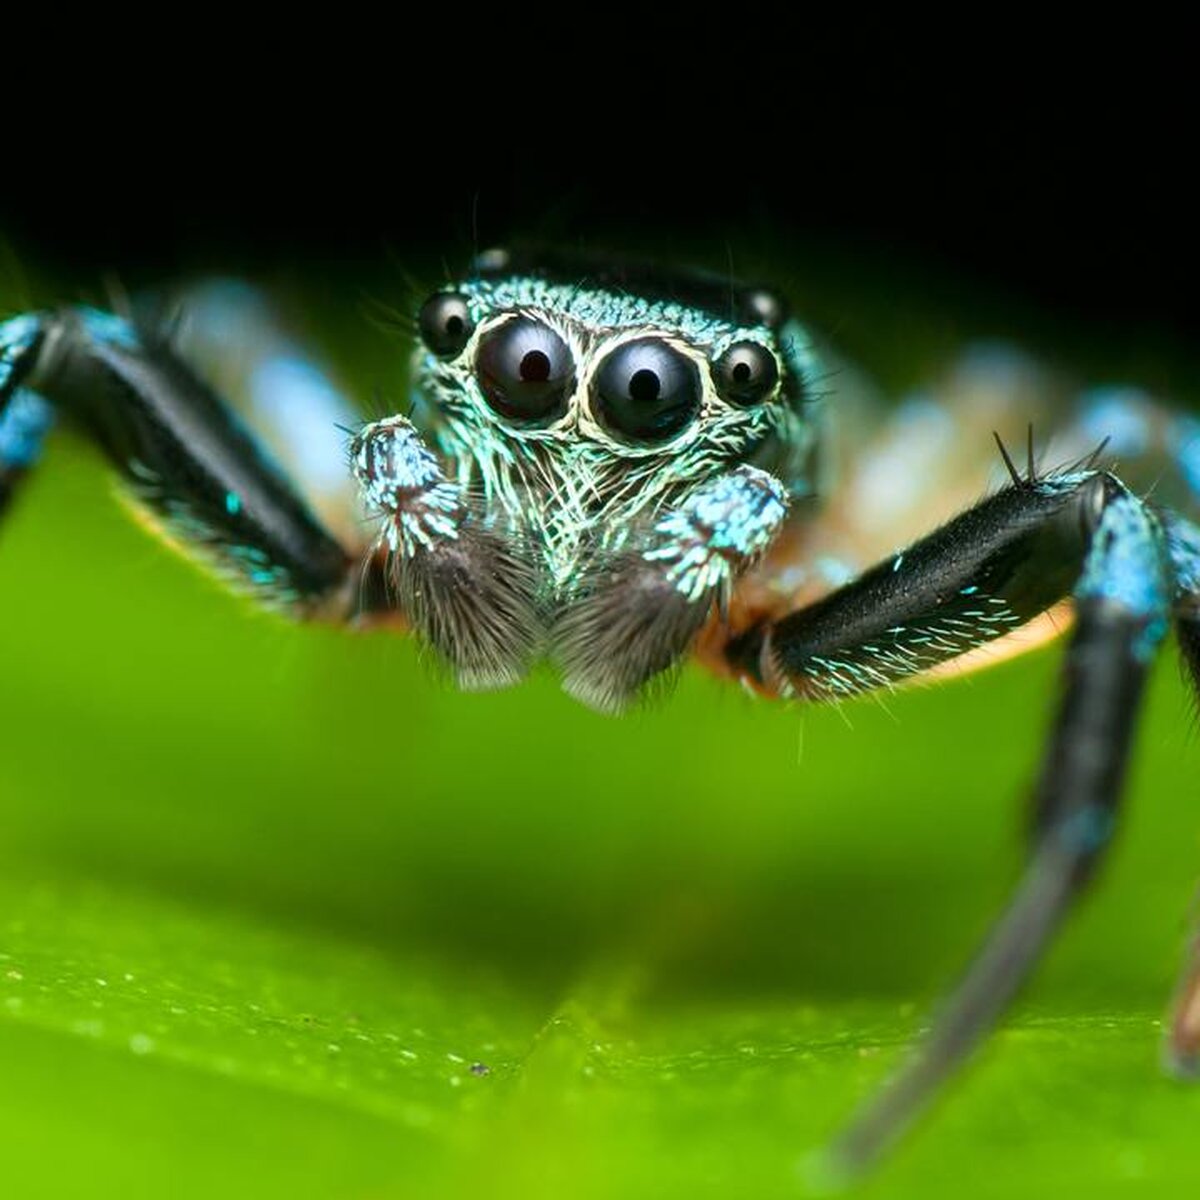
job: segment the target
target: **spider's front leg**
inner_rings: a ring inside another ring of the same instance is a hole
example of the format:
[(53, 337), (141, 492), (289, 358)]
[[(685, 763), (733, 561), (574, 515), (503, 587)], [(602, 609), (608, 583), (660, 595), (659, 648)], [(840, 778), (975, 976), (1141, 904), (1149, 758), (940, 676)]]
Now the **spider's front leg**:
[(1181, 553), (1161, 521), (1108, 472), (1080, 471), (1042, 479), (1029, 478), (1001, 491), (822, 601), (738, 637), (727, 650), (731, 661), (758, 683), (810, 698), (834, 698), (908, 677), (1000, 636), (1073, 592), (1077, 620), (1066, 656), (1063, 694), (1035, 791), (1034, 841), (1025, 873), (1010, 904), (914, 1057), (836, 1145), (837, 1168), (858, 1172), (875, 1160), (904, 1129), (1012, 999), (1095, 866), (1111, 834), (1138, 704), (1149, 665), (1181, 597), (1173, 591), (1182, 571)]
[(204, 550), (224, 573), (250, 585), (260, 595), (307, 612), (349, 613), (352, 557), (324, 528), (236, 416), (177, 355), (167, 341), (120, 318), (91, 309), (68, 309), (59, 312), (19, 317), (0, 324), (0, 488), (7, 490), (35, 459), (52, 410), (58, 410), (97, 442), (143, 504), (160, 519), (167, 531)]
[(514, 532), (490, 527), (473, 509), (457, 484), (447, 479), (438, 460), (408, 419), (397, 416), (370, 423), (350, 442), (351, 465), (370, 511), (382, 518), (380, 541), (388, 556), (387, 578), (396, 594), (397, 606), (452, 668), (460, 688), (477, 689), (506, 686), (521, 679), (540, 646), (545, 624), (539, 603), (535, 568)]
[(778, 479), (764, 471), (744, 464), (693, 492), (685, 502), (658, 517), (645, 543), (603, 561), (586, 573), (578, 597), (556, 620), (552, 632), (555, 655), (562, 669), (565, 690), (591, 706), (611, 713), (623, 709), (648, 681), (677, 662), (716, 604), (724, 609), (735, 579), (765, 551), (785, 521), (788, 497)]

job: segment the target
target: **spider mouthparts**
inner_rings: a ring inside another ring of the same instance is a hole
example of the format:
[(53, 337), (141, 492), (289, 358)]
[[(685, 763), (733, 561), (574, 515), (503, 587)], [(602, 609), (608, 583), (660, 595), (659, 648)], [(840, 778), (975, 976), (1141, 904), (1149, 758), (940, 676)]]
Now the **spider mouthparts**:
[(475, 691), (511, 686), (526, 674), (543, 638), (543, 622), (537, 600), (537, 580), (532, 566), (501, 537), (468, 523), (451, 539), (436, 539), (393, 557), (392, 578), (400, 608), (452, 669), (459, 688)]

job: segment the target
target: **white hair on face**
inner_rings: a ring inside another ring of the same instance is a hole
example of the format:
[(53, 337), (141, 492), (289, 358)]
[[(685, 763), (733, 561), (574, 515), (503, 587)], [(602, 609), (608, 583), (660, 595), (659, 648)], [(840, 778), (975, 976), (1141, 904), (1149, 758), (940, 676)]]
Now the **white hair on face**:
[[(720, 398), (709, 366), (734, 342), (756, 341), (775, 356), (781, 382), (787, 371), (815, 372), (807, 339), (793, 327), (786, 352), (775, 334), (762, 326), (741, 326), (681, 304), (520, 276), (496, 281), (474, 281), (457, 289), (469, 302), (476, 327), (462, 352), (447, 362), (423, 351), (417, 361), (419, 388), (431, 403), (427, 426), (452, 466), (457, 483), (476, 505), (478, 518), (525, 543), (541, 564), (546, 586), (557, 597), (570, 597), (590, 563), (614, 558), (646, 536), (664, 512), (683, 504), (695, 490), (741, 463), (767, 455), (794, 475), (810, 447), (812, 432), (785, 394), (783, 381), (763, 403), (741, 408)], [(701, 388), (698, 414), (674, 436), (657, 443), (626, 442), (605, 429), (590, 409), (589, 390), (602, 361), (622, 344), (650, 337), (694, 363)], [(575, 365), (574, 387), (563, 412), (546, 425), (532, 427), (508, 421), (488, 404), (473, 368), (480, 339), (515, 316), (541, 322), (562, 339)], [(792, 491), (804, 482), (794, 477), (781, 480)]]

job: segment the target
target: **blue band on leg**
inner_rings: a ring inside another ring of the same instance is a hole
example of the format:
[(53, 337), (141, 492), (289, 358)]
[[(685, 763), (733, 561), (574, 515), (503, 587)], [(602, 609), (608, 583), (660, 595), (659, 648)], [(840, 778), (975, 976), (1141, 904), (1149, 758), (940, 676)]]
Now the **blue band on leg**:
[(1164, 517), (1166, 525), (1167, 549), (1175, 581), (1177, 598), (1192, 597), (1200, 593), (1200, 527), (1172, 512), (1167, 512)]
[(40, 317), (31, 314), (14, 317), (0, 323), (0, 406), (19, 385), (21, 378), (31, 365), (29, 357), (39, 342), (42, 330)]
[(41, 335), (41, 323), (38, 317), (25, 314), (0, 323), (0, 472), (20, 471), (32, 467), (40, 456), (45, 437), (53, 422), (53, 411), (48, 403), (32, 391), (20, 387), (20, 380), (32, 366), (32, 358)]
[(1139, 662), (1148, 662), (1165, 634), (1170, 607), (1168, 583), (1168, 544), (1163, 528), (1154, 515), (1134, 496), (1125, 493), (1114, 498), (1106, 505), (1093, 538), (1075, 594), (1077, 600), (1098, 600), (1115, 604), (1143, 622), (1142, 631), (1132, 649)]
[(34, 466), (41, 454), (45, 437), (53, 423), (53, 411), (48, 403), (35, 393), (23, 388), (16, 392), (0, 416), (0, 471), (23, 470)]

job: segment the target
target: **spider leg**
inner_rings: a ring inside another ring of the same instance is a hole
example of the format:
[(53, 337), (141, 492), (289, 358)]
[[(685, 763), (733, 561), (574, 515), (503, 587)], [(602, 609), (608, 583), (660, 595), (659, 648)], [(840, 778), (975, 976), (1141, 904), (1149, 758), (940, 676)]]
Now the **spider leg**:
[[(997, 342), (969, 345), (938, 377), (889, 403), (851, 368), (836, 373), (836, 396), (821, 411), (820, 464), (814, 480), (816, 496), (796, 503), (795, 514), (760, 563), (739, 584), (729, 621), (735, 634), (761, 619), (776, 618), (819, 599), (898, 547), (910, 544), (979, 500), (982, 485), (996, 490), (1012, 480), (994, 439), (998, 436), (1020, 474), (1026, 473), (1028, 431), (1033, 427), (1035, 475), (1099, 465), (1113, 469), (1133, 492), (1178, 512), (1200, 518), (1200, 417), (1176, 410), (1138, 387), (1115, 385), (1085, 387), (1013, 346)], [(985, 659), (954, 663), (955, 673), (994, 661), (1056, 635), (1061, 625), (1057, 613)], [(726, 629), (707, 629), (699, 650), (709, 666), (721, 672)]]
[(1063, 692), (1034, 794), (1035, 832), (1030, 858), (1017, 890), (977, 958), (909, 1062), (834, 1145), (834, 1165), (843, 1172), (859, 1172), (877, 1159), (911, 1122), (1009, 1004), (1092, 871), (1110, 837), (1143, 682), (1170, 615), (1172, 571), (1164, 528), (1158, 517), (1109, 473), (1087, 470), (1021, 482), (1006, 488), (828, 597), (780, 620), (755, 627), (729, 645), (730, 658), (752, 677), (785, 693), (824, 699), (890, 683), (996, 638), (1072, 592), (1077, 618), (1065, 661)]
[(351, 467), (372, 510), (382, 519), (380, 543), (387, 553), (384, 579), (399, 607), (454, 672), (459, 687), (474, 690), (508, 686), (525, 674), (544, 634), (536, 571), (519, 540), (507, 537), (479, 517), (457, 484), (449, 479), (411, 421), (395, 416), (370, 423), (356, 434), (350, 445)]
[(10, 480), (33, 460), (52, 409), (62, 414), (94, 440), (166, 532), (206, 552), (224, 574), (251, 587), (260, 597), (307, 611), (349, 611), (350, 556), (326, 530), (238, 418), (161, 337), (120, 318), (84, 308), (15, 318), (0, 325), (0, 427), (7, 435), (0, 445), (1, 469)]
[(347, 463), (348, 438), (363, 424), (362, 416), (335, 382), (331, 370), (293, 336), (277, 306), (265, 292), (241, 279), (215, 277), (190, 284), (176, 296), (143, 298), (140, 307), (167, 312), (165, 319), (148, 314), (146, 322), (169, 326), (171, 348), (226, 400), (253, 431), (272, 460), (279, 465), (326, 527), (348, 546), (363, 541), (363, 512)]
[(41, 336), (38, 322), (33, 318), (17, 318), (0, 324), (0, 399), (0, 422), (0, 517), (2, 517), (22, 479), (40, 458), (45, 437), (53, 423), (53, 411), (41, 397), (20, 385), (32, 365), (36, 348)]

